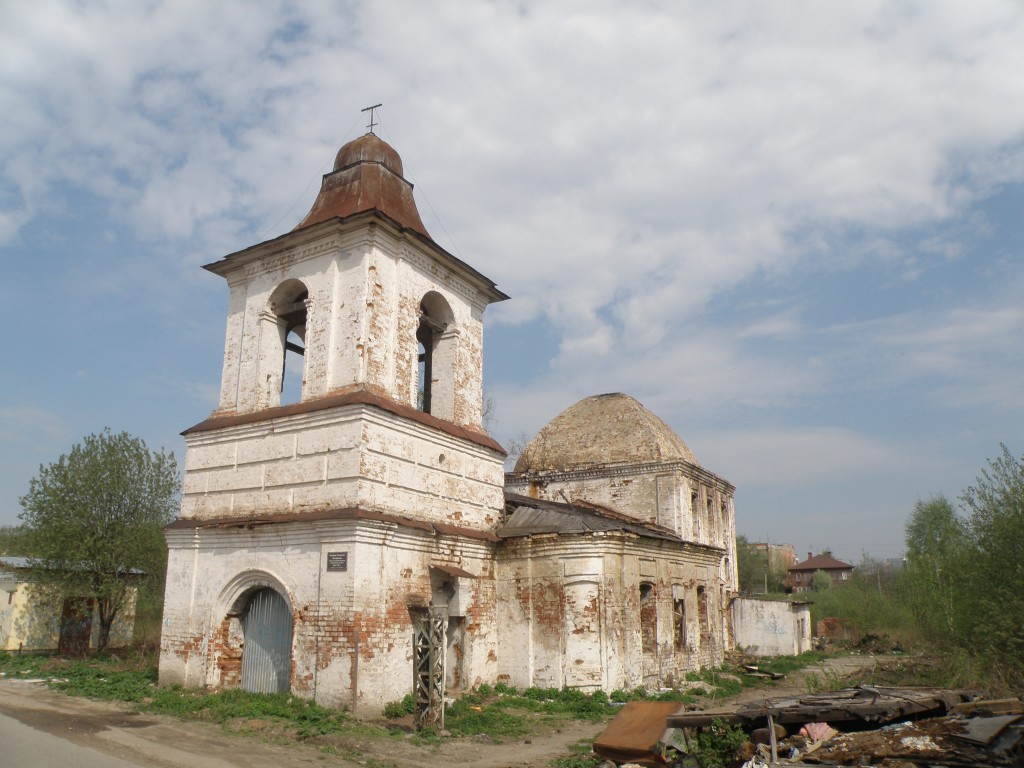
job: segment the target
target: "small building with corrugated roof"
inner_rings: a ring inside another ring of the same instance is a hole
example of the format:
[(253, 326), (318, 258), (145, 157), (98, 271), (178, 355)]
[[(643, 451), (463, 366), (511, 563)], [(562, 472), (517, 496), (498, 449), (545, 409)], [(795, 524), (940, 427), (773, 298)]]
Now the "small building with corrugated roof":
[[(57, 652), (70, 655), (82, 655), (98, 646), (100, 626), (99, 610), (93, 598), (57, 595), (38, 584), (31, 558), (0, 555), (0, 650), (11, 652)], [(128, 583), (128, 598), (112, 624), (107, 648), (128, 647), (133, 641), (138, 578), (145, 575), (142, 571), (127, 569), (122, 576)]]

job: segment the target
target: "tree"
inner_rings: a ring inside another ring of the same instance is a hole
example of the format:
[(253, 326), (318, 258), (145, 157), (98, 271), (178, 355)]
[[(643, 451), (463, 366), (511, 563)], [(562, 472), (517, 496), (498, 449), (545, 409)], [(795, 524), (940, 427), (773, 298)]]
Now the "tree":
[(819, 592), (831, 590), (832, 585), (832, 577), (826, 571), (820, 570), (816, 570), (811, 577), (811, 587), (812, 591)]
[(1021, 631), (1024, 621), (1024, 457), (1016, 460), (1005, 445), (1000, 445), (1001, 453), (964, 493), (960, 499), (969, 513), (968, 524), (971, 547), (970, 567), (963, 569), (961, 574), (970, 590), (971, 633), (975, 644), (992, 658), (997, 658), (1015, 668), (1018, 674), (1024, 674), (1024, 636)]
[(962, 588), (965, 553), (968, 543), (966, 526), (951, 503), (944, 496), (938, 495), (926, 501), (918, 501), (905, 529), (906, 557), (907, 561), (902, 583), (905, 600), (921, 626), (929, 635), (953, 639), (956, 633), (956, 622), (961, 602), (959, 595)]
[(38, 475), (30, 481), (28, 493), (21, 499), (23, 521), (32, 554), (36, 583), (63, 598), (90, 598), (95, 601), (100, 625), (97, 646), (100, 651), (107, 646), (113, 622), (131, 598), (134, 586), (127, 577), (133, 568), (162, 577), (166, 561), (166, 547), (161, 528), (175, 517), (180, 482), (173, 454), (149, 450), (143, 440), (125, 433), (112, 434), (109, 428), (98, 434), (90, 435), (51, 465), (40, 467)]
[(768, 566), (768, 561), (766, 553), (754, 547), (744, 535), (736, 535), (736, 553), (739, 584), (741, 591), (750, 594), (761, 593), (765, 591), (765, 585)]
[(513, 471), (516, 464), (521, 456), (526, 450), (531, 440), (531, 436), (524, 431), (520, 431), (517, 435), (508, 438), (506, 447), (507, 453), (505, 464), (507, 471)]
[(0, 528), (0, 555), (9, 555), (20, 556), (29, 555), (30, 553), (26, 539), (26, 533), (22, 527), (18, 526), (5, 526)]

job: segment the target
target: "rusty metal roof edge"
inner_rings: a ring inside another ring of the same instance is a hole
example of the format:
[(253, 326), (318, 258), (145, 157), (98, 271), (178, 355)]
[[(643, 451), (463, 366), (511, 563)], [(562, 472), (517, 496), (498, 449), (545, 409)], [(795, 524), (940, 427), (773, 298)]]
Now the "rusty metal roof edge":
[(449, 575), (459, 577), (476, 579), (480, 577), (470, 572), (457, 566), (432, 562), (428, 565), (432, 569), (438, 570)]

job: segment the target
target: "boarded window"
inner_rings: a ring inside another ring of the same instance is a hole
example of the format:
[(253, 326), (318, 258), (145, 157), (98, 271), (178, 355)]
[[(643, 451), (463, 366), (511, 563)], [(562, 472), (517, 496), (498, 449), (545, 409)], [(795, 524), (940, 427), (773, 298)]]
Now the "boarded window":
[(654, 584), (649, 582), (642, 582), (639, 587), (640, 597), (640, 625), (642, 644), (643, 653), (655, 653), (657, 644), (657, 616)]

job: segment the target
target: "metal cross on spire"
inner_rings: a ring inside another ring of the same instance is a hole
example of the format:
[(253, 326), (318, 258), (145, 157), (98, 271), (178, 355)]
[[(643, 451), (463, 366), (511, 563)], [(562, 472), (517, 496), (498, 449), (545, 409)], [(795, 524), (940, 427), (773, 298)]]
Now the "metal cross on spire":
[(370, 121), (368, 125), (369, 133), (373, 134), (375, 125), (380, 124), (374, 120), (375, 112), (376, 109), (382, 106), (382, 103), (378, 103), (378, 104), (364, 108), (361, 112), (370, 112)]

